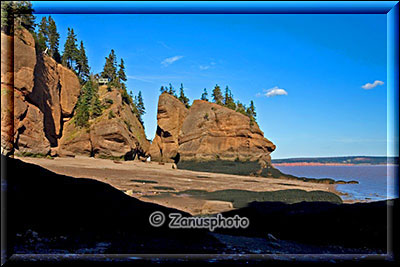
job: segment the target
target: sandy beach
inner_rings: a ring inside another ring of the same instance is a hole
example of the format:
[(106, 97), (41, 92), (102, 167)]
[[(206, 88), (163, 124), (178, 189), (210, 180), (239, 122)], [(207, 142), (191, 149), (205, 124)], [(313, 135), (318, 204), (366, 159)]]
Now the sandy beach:
[[(153, 202), (168, 207), (180, 209), (194, 215), (203, 213), (205, 208), (210, 209), (214, 212), (220, 212), (232, 209), (231, 203), (222, 203), (222, 201), (210, 201), (193, 198), (187, 195), (174, 195), (173, 193), (188, 190), (197, 190), (214, 191), (228, 189), (233, 189), (246, 190), (258, 192), (263, 191), (273, 191), (291, 189), (299, 189), (307, 191), (312, 191), (317, 190), (331, 192), (341, 194), (335, 190), (335, 185), (269, 178), (248, 176), (244, 176), (174, 169), (171, 163), (165, 163), (163, 166), (156, 162), (124, 161), (116, 161), (78, 156), (74, 158), (53, 158), (55, 159), (22, 157), (18, 159), (41, 166), (56, 173), (79, 178), (89, 178), (107, 183), (131, 196), (147, 202)], [(156, 196), (165, 192), (172, 193), (164, 197), (150, 198), (147, 196)]]

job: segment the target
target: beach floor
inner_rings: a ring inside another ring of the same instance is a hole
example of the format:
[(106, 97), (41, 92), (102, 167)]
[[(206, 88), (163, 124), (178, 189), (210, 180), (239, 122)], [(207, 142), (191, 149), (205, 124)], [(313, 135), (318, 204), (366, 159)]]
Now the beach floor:
[[(173, 164), (169, 163), (161, 165), (157, 162), (123, 161), (114, 161), (106, 159), (98, 159), (78, 156), (74, 158), (53, 158), (55, 159), (20, 157), (22, 161), (38, 165), (59, 174), (80, 178), (91, 178), (109, 184), (131, 196), (135, 197), (143, 201), (155, 203), (168, 207), (185, 211), (193, 215), (223, 212), (233, 209), (232, 203), (228, 202), (194, 198), (190, 195), (181, 194), (176, 196), (175, 193), (187, 190), (203, 190), (208, 192), (227, 189), (235, 189), (259, 192), (264, 191), (273, 191), (291, 189), (299, 189), (307, 191), (313, 191), (317, 190), (341, 194), (335, 190), (335, 185), (314, 183), (299, 181), (259, 177), (234, 175), (173, 169)], [(348, 199), (347, 203), (354, 201)]]

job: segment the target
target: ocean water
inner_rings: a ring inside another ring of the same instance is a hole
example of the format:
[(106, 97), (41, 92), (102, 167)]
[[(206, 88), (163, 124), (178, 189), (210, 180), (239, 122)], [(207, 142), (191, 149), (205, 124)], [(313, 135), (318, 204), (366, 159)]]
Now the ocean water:
[(354, 165), (352, 166), (276, 166), (282, 173), (311, 178), (331, 178), (335, 180), (342, 180), (346, 181), (355, 180), (359, 182), (359, 184), (340, 184), (336, 187), (338, 191), (349, 194), (346, 196), (342, 196), (343, 199), (348, 199), (367, 200), (372, 201), (390, 199), (399, 197), (398, 188), (398, 165)]

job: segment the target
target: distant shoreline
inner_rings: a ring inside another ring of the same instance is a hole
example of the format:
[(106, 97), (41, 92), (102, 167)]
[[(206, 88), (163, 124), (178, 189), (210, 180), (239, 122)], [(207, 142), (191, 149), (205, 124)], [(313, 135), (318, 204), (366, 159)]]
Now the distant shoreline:
[(277, 159), (272, 159), (272, 165), (277, 166), (351, 166), (360, 165), (364, 166), (383, 165), (387, 165), (391, 166), (398, 165), (398, 157), (374, 156), (342, 156), (340, 157), (309, 157)]
[(398, 164), (390, 164), (392, 163), (387, 164), (383, 163), (384, 164), (375, 164), (361, 163), (357, 164), (353, 163), (326, 163), (308, 162), (297, 162), (293, 163), (272, 163), (273, 166), (395, 166)]

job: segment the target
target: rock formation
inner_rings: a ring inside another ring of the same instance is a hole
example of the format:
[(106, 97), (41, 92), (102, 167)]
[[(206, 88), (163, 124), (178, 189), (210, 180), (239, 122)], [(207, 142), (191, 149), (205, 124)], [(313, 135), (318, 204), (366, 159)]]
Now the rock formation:
[(179, 153), (182, 160), (213, 160), (217, 159), (233, 161), (256, 161), (260, 159), (269, 163), (270, 161), (270, 153), (275, 150), (275, 146), (272, 142), (265, 138), (263, 133), (255, 122), (251, 124), (249, 117), (230, 109), (216, 104), (201, 100), (195, 100), (189, 111), (183, 123), (179, 140)]
[(123, 101), (120, 89), (113, 87), (111, 91), (107, 90), (107, 86), (101, 86), (99, 89), (99, 97), (106, 109), (103, 111), (101, 116), (89, 121), (90, 125), (88, 128), (76, 127), (73, 119), (66, 123), (63, 136), (60, 141), (60, 145), (58, 152), (60, 156), (77, 155), (83, 155), (114, 159), (133, 159), (137, 156), (146, 156), (150, 145), (145, 135), (143, 127), (135, 115), (132, 111), (132, 107)]
[[(80, 84), (76, 75), (70, 70), (59, 64), (54, 60), (46, 55), (36, 53), (35, 42), (31, 34), (25, 28), (17, 31), (14, 37), (8, 36), (1, 32), (2, 43), (5, 41), (13, 44), (2, 51), (2, 58), (12, 57), (2, 66), (13, 65), (13, 68), (2, 68), (1, 78), (2, 82), (2, 88), (13, 89), (13, 125), (12, 124), (13, 131), (8, 132), (14, 138), (10, 138), (8, 146), (15, 149), (17, 154), (40, 154), (45, 155), (50, 152), (50, 148), (58, 145), (58, 139), (61, 137), (64, 118), (70, 116), (79, 96), (80, 90)], [(2, 109), (2, 118), (7, 116), (6, 111)], [(2, 131), (2, 136), (7, 134)], [(65, 96), (69, 96), (67, 101)]]
[[(122, 102), (121, 93), (116, 90), (109, 92), (103, 87), (101, 99), (110, 99), (114, 103), (106, 109), (100, 117), (90, 123), (90, 129), (81, 129), (75, 126), (72, 119), (74, 114), (74, 110), (80, 94), (81, 86), (78, 78), (73, 71), (58, 63), (50, 57), (36, 51), (34, 38), (26, 29), (17, 30), (14, 36), (8, 36), (1, 32), (2, 46), (1, 52), (2, 64), (1, 72), (2, 104), (1, 114), (2, 118), (2, 144), (2, 154), (10, 154), (15, 150), (16, 155), (63, 155), (82, 154), (90, 156), (119, 157), (129, 158), (138, 153), (143, 156), (150, 146), (145, 136), (143, 128), (129, 106)], [(110, 111), (115, 114), (112, 119), (109, 115)]]
[(218, 161), (241, 162), (249, 162), (256, 163), (256, 168), (249, 173), (261, 174), (261, 169), (265, 168), (270, 165), (270, 153), (275, 150), (275, 146), (272, 142), (265, 138), (263, 133), (255, 122), (251, 123), (249, 117), (230, 109), (210, 102), (199, 100), (195, 100), (192, 106), (188, 109), (175, 97), (167, 93), (162, 93), (159, 98), (157, 120), (157, 130), (156, 135), (151, 145), (149, 153), (154, 161), (172, 161), (181, 163), (185, 162), (185, 168), (188, 167), (187, 162), (207, 162)]
[(152, 160), (167, 162), (179, 162), (178, 146), (179, 148), (178, 140), (183, 122), (188, 112), (188, 110), (183, 103), (173, 96), (167, 93), (162, 93), (159, 98), (157, 117), (157, 128), (156, 135), (150, 147), (149, 153), (151, 156)]
[(14, 81), (13, 58), (13, 54), (11, 53), (13, 46), (13, 38), (2, 33), (1, 34), (1, 155), (8, 155), (13, 152), (14, 134), (14, 92), (13, 85)]

